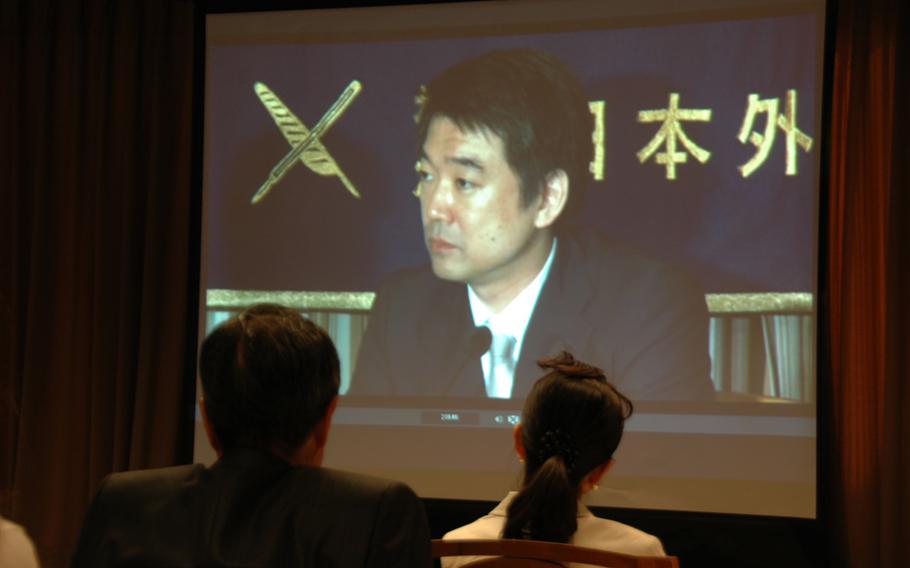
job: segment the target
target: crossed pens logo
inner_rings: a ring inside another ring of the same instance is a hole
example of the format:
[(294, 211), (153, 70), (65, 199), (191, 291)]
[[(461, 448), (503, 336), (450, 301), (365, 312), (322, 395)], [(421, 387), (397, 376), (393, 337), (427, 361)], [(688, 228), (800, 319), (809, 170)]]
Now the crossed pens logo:
[(286, 105), (264, 84), (260, 82), (255, 83), (254, 90), (291, 147), (290, 151), (272, 168), (267, 178), (250, 200), (254, 205), (262, 200), (275, 185), (300, 161), (313, 172), (325, 176), (337, 176), (344, 186), (354, 197), (359, 198), (360, 194), (323, 145), (320, 139), (346, 110), (362, 89), (360, 82), (353, 80), (320, 119), (312, 129), (308, 129)]

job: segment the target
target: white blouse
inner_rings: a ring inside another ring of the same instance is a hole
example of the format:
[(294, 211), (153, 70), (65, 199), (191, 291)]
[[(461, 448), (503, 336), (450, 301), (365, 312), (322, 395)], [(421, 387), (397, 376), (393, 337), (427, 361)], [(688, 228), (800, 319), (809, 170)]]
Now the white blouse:
[[(614, 521), (594, 516), (583, 504), (578, 503), (578, 512), (577, 529), (569, 544), (612, 551), (626, 554), (644, 556), (666, 556), (663, 547), (658, 538), (633, 527)], [(508, 494), (490, 513), (467, 525), (458, 528), (445, 534), (443, 538), (448, 540), (457, 539), (496, 539), (501, 538), (507, 515), (508, 505), (517, 493), (513, 491)], [(445, 557), (441, 559), (442, 568), (456, 568), (481, 557)], [(569, 564), (579, 568), (589, 565), (579, 564)]]

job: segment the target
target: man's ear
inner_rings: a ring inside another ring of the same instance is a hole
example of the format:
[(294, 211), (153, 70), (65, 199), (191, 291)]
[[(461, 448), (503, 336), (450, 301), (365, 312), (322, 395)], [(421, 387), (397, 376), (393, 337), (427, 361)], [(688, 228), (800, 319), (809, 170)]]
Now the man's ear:
[(540, 229), (546, 228), (552, 226), (564, 209), (568, 201), (569, 193), (569, 179), (567, 174), (562, 168), (551, 172), (547, 175), (544, 181), (544, 186), (541, 191), (541, 199), (535, 221), (535, 226)]
[(520, 460), (526, 460), (526, 451), (523, 444), (522, 438), (522, 434), (523, 430), (522, 426), (519, 422), (513, 429), (514, 447), (517, 454)]
[(314, 441), (318, 449), (323, 449), (326, 445), (333, 415), (336, 409), (338, 400), (338, 395), (334, 396), (327, 409), (325, 415), (316, 425), (313, 432)]
[(296, 465), (321, 466), (324, 458), (327, 441), (333, 415), (337, 406), (338, 396), (336, 395), (329, 404), (324, 417), (317, 422), (304, 444), (299, 447), (289, 459), (290, 463)]
[(333, 414), (337, 406), (338, 396), (336, 395), (328, 405), (325, 415), (316, 423), (304, 442), (289, 453), (280, 454), (284, 459), (293, 465), (318, 467), (322, 464)]
[(204, 398), (200, 398), (199, 405), (205, 431), (210, 444), (219, 458), (222, 456), (223, 451), (213, 426), (208, 416)]

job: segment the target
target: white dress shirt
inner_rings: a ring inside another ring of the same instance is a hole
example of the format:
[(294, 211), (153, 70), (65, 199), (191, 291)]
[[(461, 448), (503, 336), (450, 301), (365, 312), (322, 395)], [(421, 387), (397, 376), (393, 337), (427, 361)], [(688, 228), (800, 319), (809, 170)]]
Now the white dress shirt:
[(470, 306), (475, 326), (487, 326), (493, 336), (500, 335), (514, 338), (514, 345), (511, 356), (512, 364), (508, 370), (502, 368), (494, 369), (490, 350), (482, 355), (481, 360), (488, 398), (511, 398), (512, 387), (514, 383), (514, 369), (519, 357), (526, 330), (544, 284), (549, 274), (556, 253), (557, 241), (555, 237), (548, 258), (536, 276), (507, 306), (497, 313), (481, 300), (468, 284), (468, 293)]

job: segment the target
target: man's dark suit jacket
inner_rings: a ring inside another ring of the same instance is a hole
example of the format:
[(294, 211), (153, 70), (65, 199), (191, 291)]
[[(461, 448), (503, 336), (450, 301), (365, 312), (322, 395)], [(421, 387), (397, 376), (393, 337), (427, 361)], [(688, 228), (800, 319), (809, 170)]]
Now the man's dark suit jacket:
[[(593, 234), (559, 238), (554, 262), (532, 315), (516, 367), (512, 398), (524, 398), (541, 373), (535, 361), (567, 349), (578, 359), (604, 369), (608, 379), (632, 400), (709, 400), (713, 397), (708, 350), (708, 318), (704, 295), (685, 275), (661, 262), (640, 255)], [(350, 395), (485, 397), (480, 355), (487, 347), (478, 347), (465, 284), (442, 281), (427, 267), (397, 272), (385, 280), (379, 290), (360, 350)]]
[(346, 567), (430, 567), (429, 533), (422, 503), (408, 487), (400, 483), (328, 469), (294, 467), (269, 454), (250, 450), (236, 450), (227, 453), (211, 467), (194, 465), (109, 475), (89, 509), (72, 562), (73, 567), (142, 566), (207, 566), (256, 567), (277, 566)]

